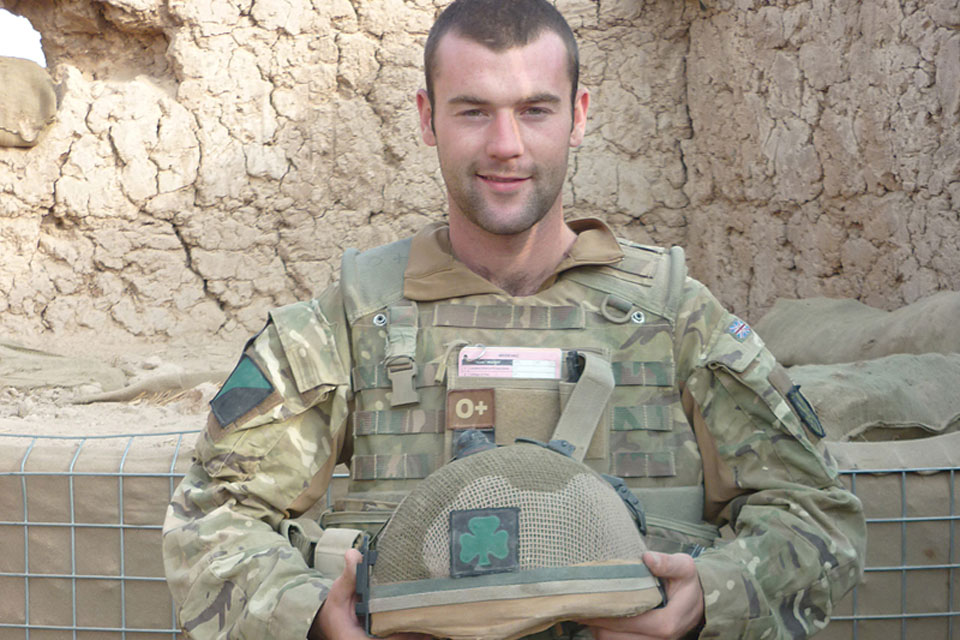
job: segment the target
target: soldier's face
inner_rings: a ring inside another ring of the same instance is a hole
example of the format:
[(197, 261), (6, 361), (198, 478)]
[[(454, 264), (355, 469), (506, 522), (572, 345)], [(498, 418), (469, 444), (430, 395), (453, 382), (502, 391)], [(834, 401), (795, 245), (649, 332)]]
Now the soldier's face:
[(580, 144), (583, 138), (589, 96), (585, 90), (578, 91), (572, 109), (566, 50), (560, 36), (548, 31), (528, 45), (497, 52), (449, 32), (438, 45), (433, 81), (434, 100), (432, 108), (425, 91), (417, 94), (422, 137), (428, 145), (436, 146), (442, 174), (447, 188), (450, 216), (461, 216), (489, 233), (500, 235), (522, 233), (551, 212), (561, 216), (561, 192), (566, 173), (569, 148)]

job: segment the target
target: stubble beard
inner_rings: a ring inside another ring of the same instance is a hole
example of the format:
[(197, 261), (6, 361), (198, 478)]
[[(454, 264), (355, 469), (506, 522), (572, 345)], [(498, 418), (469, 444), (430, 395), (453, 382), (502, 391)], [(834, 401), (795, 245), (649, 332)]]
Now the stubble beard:
[(567, 162), (566, 158), (559, 166), (549, 167), (544, 171), (542, 166), (534, 166), (529, 172), (533, 189), (519, 206), (511, 200), (517, 196), (503, 198), (511, 201), (505, 206), (515, 211), (506, 215), (499, 211), (496, 203), (497, 197), (485, 198), (480, 189), (472, 183), (479, 169), (474, 166), (469, 167), (467, 174), (455, 182), (447, 180), (447, 188), (452, 202), (466, 219), (476, 226), (493, 235), (514, 235), (522, 233), (532, 228), (548, 214), (560, 196), (566, 174)]

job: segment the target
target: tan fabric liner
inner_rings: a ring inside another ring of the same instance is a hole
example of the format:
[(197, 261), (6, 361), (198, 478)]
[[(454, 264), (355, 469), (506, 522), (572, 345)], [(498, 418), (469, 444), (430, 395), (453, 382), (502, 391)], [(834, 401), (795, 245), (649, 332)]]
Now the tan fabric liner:
[(545, 596), (495, 602), (484, 601), (425, 607), (400, 611), (378, 613), (372, 616), (372, 632), (380, 637), (399, 632), (417, 632), (454, 640), (513, 640), (546, 629), (560, 621), (599, 617), (615, 617), (635, 615), (656, 607), (661, 601), (660, 589), (652, 588), (637, 591)]
[(500, 585), (401, 595), (383, 598), (371, 597), (370, 612), (377, 613), (384, 611), (448, 605), (480, 600), (487, 601), (497, 601), (546, 596), (569, 595), (589, 593), (605, 593), (656, 588), (656, 580), (649, 576), (617, 579), (611, 578), (588, 580), (561, 580), (513, 585)]

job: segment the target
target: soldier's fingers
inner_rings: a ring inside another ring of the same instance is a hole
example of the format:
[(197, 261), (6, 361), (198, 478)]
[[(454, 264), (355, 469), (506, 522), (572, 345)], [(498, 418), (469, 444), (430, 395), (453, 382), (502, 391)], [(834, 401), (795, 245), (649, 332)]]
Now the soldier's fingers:
[(682, 627), (678, 624), (683, 615), (672, 608), (665, 607), (660, 609), (655, 609), (639, 615), (630, 617), (598, 619), (584, 622), (592, 627), (613, 635), (603, 635), (608, 640), (615, 640), (619, 637), (636, 639), (643, 638), (654, 638), (658, 639), (680, 637), (683, 631)]
[(603, 618), (583, 619), (576, 621), (582, 624), (588, 626), (593, 630), (601, 630), (611, 633), (636, 633), (633, 628), (635, 624), (632, 617), (621, 617), (619, 618)]
[(600, 618), (580, 621), (591, 627), (595, 637), (599, 640), (618, 640), (652, 638), (660, 639), (679, 638), (699, 623), (703, 614), (702, 593), (695, 564), (692, 558), (683, 554), (667, 554), (649, 553), (644, 555), (644, 560), (653, 575), (663, 578), (668, 597), (665, 606), (634, 616), (615, 618)]
[(601, 618), (580, 620), (579, 622), (588, 626), (594, 631), (595, 639), (598, 631), (602, 631), (605, 639), (612, 640), (620, 637), (639, 638), (666, 638), (671, 637), (678, 631), (673, 623), (675, 617), (672, 611), (665, 608), (652, 610), (636, 616), (613, 618)]
[(316, 622), (319, 637), (340, 640), (359, 640), (368, 638), (357, 619), (354, 609), (354, 601), (356, 578), (356, 567), (362, 559), (362, 555), (358, 551), (350, 549), (345, 555), (345, 564), (342, 574), (335, 579), (319, 612)]

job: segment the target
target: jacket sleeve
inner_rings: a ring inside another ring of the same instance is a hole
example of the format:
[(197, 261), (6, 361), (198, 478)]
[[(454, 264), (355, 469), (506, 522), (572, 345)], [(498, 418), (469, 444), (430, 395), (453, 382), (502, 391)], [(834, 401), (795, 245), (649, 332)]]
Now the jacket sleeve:
[(212, 414), (196, 445), (193, 466), (179, 486), (168, 509), (163, 529), (163, 555), (167, 580), (176, 603), (179, 625), (192, 638), (304, 638), (334, 579), (308, 567), (302, 555), (277, 530), (283, 519), (299, 515), (323, 496), (343, 445), (350, 389), (346, 330), (336, 288), (316, 300), (274, 310), (265, 329), (247, 345), (236, 368), (211, 403)]
[(806, 638), (826, 626), (835, 603), (860, 580), (866, 540), (865, 522), (859, 500), (842, 487), (833, 461), (824, 458), (812, 442), (800, 413), (810, 422), (810, 416), (781, 394), (772, 381), (784, 372), (750, 327), (722, 308), (705, 287), (689, 279), (678, 323), (678, 364), (684, 379), (683, 401), (703, 455), (706, 496), (705, 516), (719, 525), (729, 523), (736, 538), (706, 551), (696, 561), (705, 601), (705, 623), (700, 638)]

